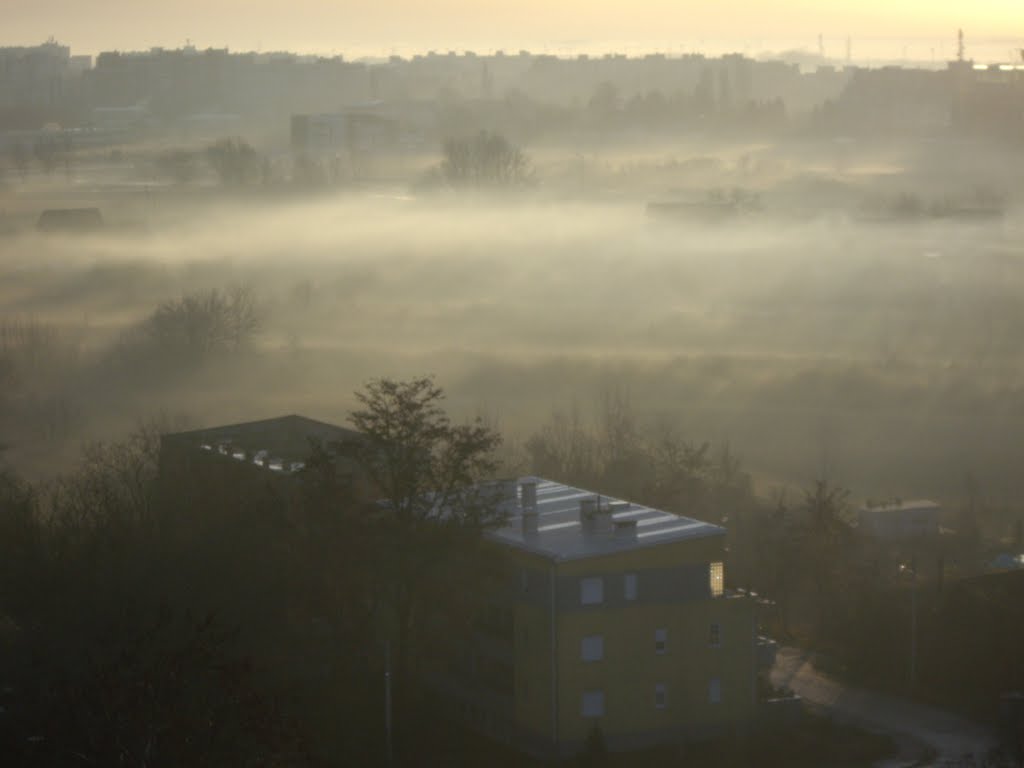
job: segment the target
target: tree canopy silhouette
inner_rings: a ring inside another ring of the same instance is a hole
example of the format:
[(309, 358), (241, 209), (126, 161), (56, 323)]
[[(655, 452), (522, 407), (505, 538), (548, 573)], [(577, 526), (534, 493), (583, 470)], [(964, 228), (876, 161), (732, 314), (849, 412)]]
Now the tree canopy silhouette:
[(524, 153), (503, 135), (482, 130), (474, 136), (445, 139), (443, 146), (444, 157), (440, 168), (443, 179), (452, 187), (503, 187), (521, 185), (531, 180), (530, 164)]

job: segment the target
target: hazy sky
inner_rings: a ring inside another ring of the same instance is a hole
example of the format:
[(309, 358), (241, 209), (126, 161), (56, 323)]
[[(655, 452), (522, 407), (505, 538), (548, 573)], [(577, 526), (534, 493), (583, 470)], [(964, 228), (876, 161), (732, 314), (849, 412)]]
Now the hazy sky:
[(819, 32), (836, 47), (849, 34), (856, 40), (900, 38), (948, 42), (947, 56), (954, 50), (956, 28), (965, 27), (969, 41), (1000, 39), (1008, 50), (1024, 37), (1024, 0), (729, 0), (508, 0), (239, 0), (0, 0), (0, 44), (36, 43), (52, 35), (78, 52), (92, 53), (108, 49), (136, 49), (159, 45), (177, 48), (190, 38), (196, 45), (246, 49), (376, 53), (450, 47), (482, 50), (528, 46), (534, 51), (622, 43), (661, 48), (693, 49), (703, 41), (728, 39), (757, 50), (800, 42), (813, 49)]

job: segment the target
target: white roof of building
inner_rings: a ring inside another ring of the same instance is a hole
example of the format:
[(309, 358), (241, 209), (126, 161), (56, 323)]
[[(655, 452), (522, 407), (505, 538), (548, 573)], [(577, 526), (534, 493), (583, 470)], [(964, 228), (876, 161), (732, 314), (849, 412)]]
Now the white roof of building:
[(887, 502), (873, 503), (868, 502), (860, 509), (864, 511), (881, 513), (919, 510), (939, 510), (940, 504), (930, 500), (920, 499), (907, 501), (899, 500)]
[[(508, 518), (506, 525), (487, 534), (492, 540), (558, 561), (595, 557), (685, 540), (725, 535), (726, 530), (719, 526), (536, 477), (523, 477), (516, 481), (516, 499), (504, 502)], [(582, 500), (595, 500), (610, 517), (612, 525), (605, 530), (586, 531), (581, 521), (580, 504)], [(528, 532), (523, 524), (522, 483), (537, 483), (536, 499), (537, 533)]]

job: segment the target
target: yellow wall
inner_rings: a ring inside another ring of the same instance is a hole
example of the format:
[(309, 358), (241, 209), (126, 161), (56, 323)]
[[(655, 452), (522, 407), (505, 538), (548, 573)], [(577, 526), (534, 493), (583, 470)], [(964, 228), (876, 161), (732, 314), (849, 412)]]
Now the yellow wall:
[[(756, 659), (753, 644), (754, 605), (749, 599), (726, 598), (653, 604), (643, 595), (644, 571), (721, 561), (724, 557), (724, 537), (717, 536), (631, 550), (623, 553), (557, 564), (559, 578), (572, 584), (580, 577), (593, 575), (614, 576), (629, 572), (639, 573), (640, 593), (636, 602), (608, 606), (610, 589), (622, 589), (619, 579), (606, 579), (605, 605), (576, 606), (557, 615), (558, 739), (562, 745), (585, 741), (594, 721), (581, 715), (582, 694), (585, 690), (599, 689), (605, 692), (605, 716), (599, 720), (608, 740), (639, 738), (657, 731), (699, 731), (745, 720), (752, 713)], [(516, 605), (516, 717), (518, 725), (540, 736), (552, 738), (551, 703), (550, 614), (539, 605), (520, 603)], [(519, 551), (509, 554), (512, 566), (550, 575), (551, 562)], [(597, 634), (604, 636), (604, 658), (598, 662), (581, 661), (581, 638)], [(668, 646), (664, 655), (655, 653), (655, 629), (668, 629)], [(714, 676), (721, 679), (722, 702), (709, 704), (709, 683)], [(655, 707), (655, 684), (667, 683), (667, 708)], [(711, 622), (721, 624), (722, 647), (709, 645)]]
[[(753, 603), (747, 599), (720, 598), (671, 606), (638, 603), (618, 610), (581, 611), (562, 616), (559, 621), (560, 740), (565, 741), (584, 741), (594, 721), (581, 716), (581, 701), (584, 690), (600, 689), (605, 691), (605, 716), (599, 720), (607, 739), (672, 728), (697, 730), (743, 720), (751, 713), (754, 692)], [(582, 637), (595, 634), (604, 635), (604, 658), (599, 662), (583, 662), (579, 654)], [(713, 677), (721, 678), (722, 703), (709, 704), (709, 683)], [(669, 689), (666, 709), (655, 708), (655, 684), (666, 683)], [(668, 629), (667, 651), (660, 655), (655, 651), (655, 629)], [(722, 647), (709, 646), (710, 626), (713, 621), (721, 625)]]
[(685, 540), (648, 547), (639, 547), (623, 552), (605, 556), (581, 559), (559, 564), (560, 574), (585, 575), (592, 573), (619, 573), (641, 571), (645, 569), (668, 568), (680, 565), (716, 561), (723, 561), (725, 554), (725, 536), (711, 536), (698, 539)]

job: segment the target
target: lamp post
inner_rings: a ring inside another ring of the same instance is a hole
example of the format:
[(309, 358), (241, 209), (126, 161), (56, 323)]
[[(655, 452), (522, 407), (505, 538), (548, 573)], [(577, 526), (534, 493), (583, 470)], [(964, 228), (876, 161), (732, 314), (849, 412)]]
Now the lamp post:
[(385, 698), (385, 726), (386, 748), (386, 764), (389, 766), (393, 765), (392, 709), (392, 690), (391, 667), (391, 647), (390, 640), (385, 640), (384, 692)]
[(909, 688), (912, 692), (916, 683), (917, 641), (917, 579), (916, 568), (912, 565), (900, 564), (900, 573), (911, 578), (910, 634)]

